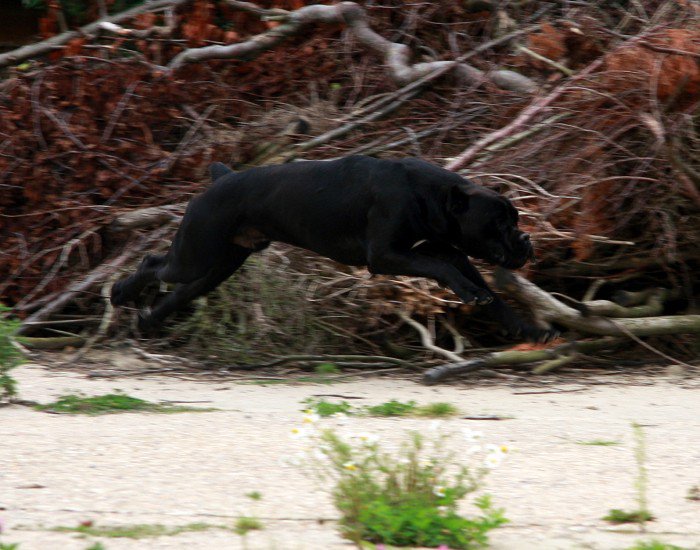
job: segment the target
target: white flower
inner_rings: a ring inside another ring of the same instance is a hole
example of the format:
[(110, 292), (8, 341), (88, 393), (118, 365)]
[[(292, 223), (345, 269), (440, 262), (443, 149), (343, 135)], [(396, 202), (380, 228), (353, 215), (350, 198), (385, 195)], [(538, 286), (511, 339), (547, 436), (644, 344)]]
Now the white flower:
[(377, 434), (366, 432), (362, 432), (355, 435), (354, 437), (360, 440), (363, 444), (368, 445), (372, 445), (378, 442), (380, 438)]
[(465, 428), (462, 430), (465, 440), (469, 443), (474, 443), (483, 437), (483, 432), (469, 429), (471, 428)]
[(355, 471), (357, 470), (357, 466), (354, 462), (350, 461), (343, 463), (343, 468), (350, 471)]
[(433, 494), (438, 497), (441, 498), (445, 497), (445, 493), (446, 489), (444, 486), (435, 486), (433, 489)]
[(304, 424), (314, 424), (320, 420), (320, 416), (317, 414), (311, 411), (305, 411), (305, 414), (302, 420)]
[(310, 432), (309, 428), (305, 426), (297, 427), (293, 428), (290, 432), (290, 437), (293, 439), (301, 439), (305, 438), (309, 436)]
[(448, 507), (446, 506), (438, 506), (437, 510), (442, 514), (444, 514), (448, 512)]
[(499, 453), (504, 454), (508, 453), (510, 449), (507, 445), (503, 444), (498, 445), (492, 444), (487, 444), (485, 447), (486, 451), (490, 453)]
[(503, 453), (490, 453), (485, 457), (484, 462), (484, 467), (491, 469), (498, 467), (501, 463), (503, 459)]

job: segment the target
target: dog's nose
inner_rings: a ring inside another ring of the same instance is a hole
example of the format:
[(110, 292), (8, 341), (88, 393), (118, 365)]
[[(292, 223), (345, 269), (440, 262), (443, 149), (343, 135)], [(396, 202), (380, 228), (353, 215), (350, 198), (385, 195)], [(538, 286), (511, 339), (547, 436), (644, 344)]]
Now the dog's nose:
[(519, 238), (520, 238), (521, 241), (525, 242), (529, 242), (530, 240), (530, 235), (526, 233), (522, 233)]

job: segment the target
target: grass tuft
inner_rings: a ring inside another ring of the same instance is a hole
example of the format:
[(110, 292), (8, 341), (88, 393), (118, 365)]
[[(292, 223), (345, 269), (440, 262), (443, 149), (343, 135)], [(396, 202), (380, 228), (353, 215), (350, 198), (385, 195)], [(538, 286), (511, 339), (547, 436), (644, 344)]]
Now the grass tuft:
[(636, 523), (642, 523), (654, 520), (654, 516), (647, 510), (641, 510), (627, 511), (619, 509), (611, 509), (606, 516), (603, 517), (604, 520), (615, 524)]
[(121, 393), (112, 393), (99, 396), (88, 397), (81, 395), (72, 394), (61, 396), (54, 402), (36, 405), (35, 409), (40, 411), (65, 414), (76, 414), (97, 415), (128, 412), (180, 413), (181, 412), (208, 412), (216, 410), (212, 408), (200, 408), (168, 405), (150, 402)]
[(365, 409), (366, 413), (371, 416), (392, 417), (408, 416), (415, 413), (417, 409), (417, 405), (415, 401), (401, 402), (393, 399), (389, 401), (375, 406), (369, 406)]
[(96, 537), (141, 539), (146, 538), (152, 538), (164, 536), (173, 536), (188, 532), (200, 532), (215, 529), (227, 529), (226, 527), (217, 525), (202, 523), (192, 523), (180, 526), (170, 527), (159, 524), (139, 524), (115, 526), (100, 526), (85, 523), (74, 527), (61, 526), (52, 528), (51, 531), (60, 532), (72, 532)]
[(245, 536), (249, 532), (255, 530), (261, 530), (265, 528), (261, 521), (256, 518), (250, 517), (240, 517), (236, 522), (234, 526), (234, 532), (241, 536)]
[(435, 418), (450, 417), (459, 414), (459, 409), (450, 403), (444, 402), (436, 402), (423, 406), (417, 408), (416, 413), (418, 416), (435, 417)]

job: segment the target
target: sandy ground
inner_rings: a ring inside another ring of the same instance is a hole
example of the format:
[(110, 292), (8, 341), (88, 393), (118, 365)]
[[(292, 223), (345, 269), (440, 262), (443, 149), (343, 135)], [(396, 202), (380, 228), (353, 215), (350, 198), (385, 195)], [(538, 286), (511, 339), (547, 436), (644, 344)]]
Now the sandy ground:
[[(458, 417), (444, 423), (440, 429), (458, 432), (465, 427), (485, 432), (485, 439), (517, 448), (487, 480), (487, 488), (512, 523), (491, 533), (492, 549), (621, 549), (652, 537), (688, 548), (700, 548), (700, 502), (686, 499), (689, 488), (700, 483), (700, 389), (685, 387), (673, 377), (658, 377), (649, 385), (595, 386), (571, 392), (571, 386), (547, 387), (544, 394), (510, 387), (471, 387), (466, 384), (428, 388), (406, 380), (372, 378), (334, 385), (261, 385), (188, 381), (163, 377), (96, 379), (28, 364), (15, 370), (22, 398), (45, 402), (65, 393), (103, 394), (117, 389), (143, 399), (175, 401), (222, 410), (216, 412), (168, 414), (134, 413), (93, 417), (45, 414), (20, 405), (0, 409), (0, 519), (5, 529), (0, 541), (20, 543), (20, 550), (84, 550), (97, 540), (48, 530), (90, 520), (99, 525), (153, 523), (175, 526), (196, 522), (231, 525), (243, 514), (259, 517), (266, 528), (243, 539), (229, 531), (217, 530), (146, 539), (99, 539), (107, 550), (138, 549), (351, 549), (335, 532), (336, 512), (324, 490), (285, 460), (302, 446), (288, 434), (301, 420), (302, 399), (329, 394), (351, 397), (352, 404), (371, 405), (394, 399), (424, 403), (447, 401), (459, 406), (464, 415), (492, 414), (513, 417), (502, 421), (468, 420)], [(630, 528), (613, 528), (600, 519), (610, 508), (634, 509), (634, 441), (630, 422), (643, 423), (648, 443), (649, 507), (657, 518), (643, 535)], [(410, 428), (428, 432), (432, 419), (351, 418), (352, 429), (376, 432), (389, 441), (399, 441)], [(576, 443), (598, 439), (620, 441), (618, 445), (603, 447)], [(244, 495), (254, 490), (263, 494), (262, 500), (255, 503)]]

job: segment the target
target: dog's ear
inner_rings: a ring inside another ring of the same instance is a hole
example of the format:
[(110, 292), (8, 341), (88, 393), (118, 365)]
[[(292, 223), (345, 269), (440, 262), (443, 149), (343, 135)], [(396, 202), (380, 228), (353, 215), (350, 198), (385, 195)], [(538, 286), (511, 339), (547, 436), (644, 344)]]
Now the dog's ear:
[(469, 207), (470, 198), (466, 190), (461, 186), (455, 185), (450, 188), (447, 200), (447, 212), (452, 215), (460, 215), (467, 211)]
[(215, 162), (209, 165), (209, 171), (212, 181), (215, 181), (221, 177), (230, 173), (233, 173), (233, 171), (221, 162)]

